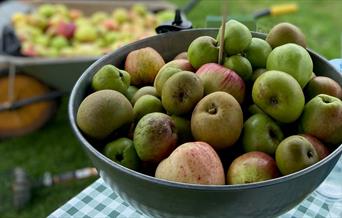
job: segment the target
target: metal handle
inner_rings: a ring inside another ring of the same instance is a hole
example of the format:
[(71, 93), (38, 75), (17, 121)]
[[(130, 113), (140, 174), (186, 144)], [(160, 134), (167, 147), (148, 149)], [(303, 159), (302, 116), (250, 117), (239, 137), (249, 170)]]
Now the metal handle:
[(31, 97), (32, 98), (21, 99), (23, 100), (16, 101), (9, 103), (5, 103), (0, 105), (0, 112), (8, 110), (13, 110), (27, 105), (44, 101), (52, 100), (62, 96), (63, 94), (62, 92), (58, 91), (53, 91), (43, 95)]

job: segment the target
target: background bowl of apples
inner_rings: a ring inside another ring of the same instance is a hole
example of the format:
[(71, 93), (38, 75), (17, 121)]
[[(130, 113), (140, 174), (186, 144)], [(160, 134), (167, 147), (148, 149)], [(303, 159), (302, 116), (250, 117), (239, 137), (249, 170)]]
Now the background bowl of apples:
[[(155, 35), (155, 28), (159, 25), (174, 18), (174, 5), (166, 2), (158, 0), (159, 1), (146, 1), (142, 2), (132, 1), (25, 1), (20, 3), (23, 11), (17, 11), (11, 16), (10, 25), (13, 30), (10, 34), (4, 34), (3, 38), (8, 38), (12, 45), (5, 51), (8, 55), (4, 56), (6, 62), (11, 63), (20, 71), (33, 76), (48, 85), (61, 91), (70, 92), (76, 81), (84, 70), (101, 56), (117, 48), (134, 41), (149, 36)], [(13, 38), (14, 32), (16, 37)]]
[[(253, 32), (237, 21), (231, 20), (226, 23), (224, 33), (217, 29), (195, 29), (158, 35), (127, 45), (103, 57), (88, 68), (78, 80), (71, 94), (69, 105), (69, 116), (73, 130), (104, 181), (128, 203), (143, 213), (155, 217), (273, 217), (286, 212), (298, 204), (321, 184), (335, 165), (341, 155), (342, 106), (341, 97), (342, 76), (320, 55), (306, 48), (305, 35), (295, 26), (288, 23), (278, 24), (267, 34)], [(219, 42), (223, 45), (223, 58), (219, 64)]]

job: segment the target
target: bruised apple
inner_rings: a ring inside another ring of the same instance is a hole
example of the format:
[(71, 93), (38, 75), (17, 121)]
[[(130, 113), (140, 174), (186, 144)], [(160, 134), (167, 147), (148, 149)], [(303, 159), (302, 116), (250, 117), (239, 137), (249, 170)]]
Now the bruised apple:
[(173, 151), (176, 146), (177, 140), (177, 135), (174, 122), (172, 121), (171, 117), (163, 113), (158, 112), (154, 112), (146, 115), (141, 118), (137, 124), (134, 133), (133, 139), (135, 148), (139, 157), (143, 161), (153, 163), (158, 163), (169, 155)]

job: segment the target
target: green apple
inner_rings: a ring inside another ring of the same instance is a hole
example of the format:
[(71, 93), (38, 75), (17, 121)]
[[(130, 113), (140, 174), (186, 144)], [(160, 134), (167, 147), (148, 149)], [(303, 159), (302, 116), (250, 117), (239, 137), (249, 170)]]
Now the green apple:
[(246, 81), (250, 79), (252, 75), (252, 66), (247, 58), (244, 57), (240, 55), (232, 55), (234, 56), (226, 57), (224, 60), (224, 64), (223, 64), (225, 67), (230, 69), (237, 73), (244, 81)]
[(308, 101), (314, 97), (319, 94), (325, 94), (336, 97), (337, 98), (342, 99), (342, 89), (340, 85), (334, 80), (328, 77), (322, 76), (317, 76), (312, 78), (304, 88), (304, 93), (307, 101)]
[(213, 38), (209, 36), (200, 36), (191, 42), (187, 52), (189, 61), (194, 68), (197, 69), (201, 67), (203, 65), (207, 63), (217, 63), (218, 61), (219, 48), (217, 45), (217, 41)]
[(198, 76), (194, 73), (189, 71), (181, 71), (170, 77), (164, 84), (162, 91), (162, 104), (166, 111), (171, 114), (180, 115), (185, 114), (191, 112), (197, 103), (203, 96), (204, 90), (203, 85), (201, 81)]
[(45, 50), (44, 56), (49, 57), (55, 58), (56, 57), (60, 56), (59, 49), (52, 47), (48, 48)]
[(227, 184), (245, 184), (259, 182), (268, 180), (279, 177), (279, 172), (275, 160), (271, 156), (263, 152), (257, 151), (248, 152), (243, 154), (239, 156), (235, 159), (233, 161), (230, 165), (227, 174)]
[(148, 11), (148, 10), (145, 5), (140, 3), (137, 3), (133, 5), (131, 9), (132, 12), (136, 13), (141, 16), (143, 17), (147, 15)]
[(268, 57), (266, 65), (266, 70), (276, 70), (285, 72), (289, 74), (295, 78), (298, 82), (302, 88), (308, 83), (311, 77), (313, 70), (313, 63), (311, 57), (306, 49), (296, 44), (290, 43), (274, 48)]
[(104, 33), (104, 34), (103, 38), (104, 42), (105, 45), (109, 45), (118, 41), (120, 36), (120, 33), (111, 31), (109, 32)]
[(136, 101), (133, 108), (134, 118), (136, 121), (140, 120), (143, 116), (149, 113), (156, 112), (163, 112), (164, 110), (161, 102), (160, 99), (152, 95), (143, 95)]
[(117, 8), (113, 11), (112, 16), (114, 19), (115, 20), (120, 24), (121, 24), (129, 20), (129, 14), (126, 8), (119, 7)]
[(287, 175), (296, 172), (312, 165), (319, 161), (319, 157), (314, 146), (304, 137), (299, 135), (293, 135), (284, 139), (278, 146), (275, 155), (275, 157), (278, 168), (283, 175)]
[(96, 28), (88, 24), (83, 25), (77, 26), (74, 34), (74, 38), (76, 41), (83, 42), (94, 42), (97, 40), (98, 36), (98, 34)]
[(319, 94), (306, 103), (300, 120), (300, 128), (304, 133), (312, 135), (319, 139), (321, 141), (326, 144), (338, 145), (342, 143), (342, 101), (335, 97), (323, 94)]
[(171, 154), (171, 155), (159, 163), (155, 173), (155, 177), (161, 179), (178, 182), (185, 183), (197, 184), (212, 185), (225, 185), (225, 179), (224, 170), (220, 159), (218, 155), (212, 147), (208, 144), (204, 142), (188, 142), (177, 147)]
[(246, 58), (247, 58), (255, 70), (255, 68), (264, 68), (266, 67), (266, 63), (268, 56), (272, 50), (271, 46), (268, 43), (268, 42), (262, 39), (258, 38), (252, 38), (251, 43), (245, 51)]
[(124, 166), (133, 170), (139, 170), (140, 160), (137, 154), (132, 140), (128, 138), (119, 138), (105, 145), (104, 152), (105, 156), (106, 156), (115, 162), (120, 164), (120, 165)]
[(48, 46), (48, 45), (50, 41), (50, 40), (49, 36), (45, 35), (41, 35), (36, 37), (35, 36), (34, 42), (37, 44), (44, 46)]
[(230, 147), (239, 139), (243, 126), (243, 114), (240, 105), (234, 97), (226, 92), (218, 91), (219, 92), (214, 92), (202, 98), (198, 103), (192, 113), (191, 122), (191, 129), (194, 139), (198, 141), (203, 141), (209, 143), (216, 150), (218, 150)]
[(132, 106), (133, 105), (134, 105), (138, 99), (144, 95), (152, 95), (158, 97), (157, 92), (156, 94), (156, 89), (152, 86), (144, 86), (137, 90), (131, 99)]
[(124, 95), (119, 92), (112, 90), (101, 90), (93, 93), (87, 96), (81, 103), (78, 109), (77, 114), (76, 121), (79, 128), (87, 135), (93, 138), (98, 139), (104, 139), (117, 129), (125, 124), (129, 123), (133, 121), (133, 111), (131, 103), (127, 99)]
[(48, 26), (48, 22), (44, 16), (36, 13), (32, 13), (27, 16), (27, 21), (29, 25), (30, 23), (30, 25), (39, 29), (43, 30)]
[(162, 56), (154, 49), (150, 47), (146, 47), (144, 48), (138, 49), (131, 52), (127, 55), (125, 62), (125, 69), (131, 76), (131, 85), (151, 85), (162, 66), (164, 66), (165, 62)]
[(252, 97), (255, 104), (260, 107), (263, 111), (276, 120), (285, 123), (289, 123), (293, 122), (298, 119), (302, 112), (304, 107), (305, 101), (304, 95), (302, 90), (299, 84), (293, 77), (286, 73), (279, 71), (267, 71), (258, 77), (254, 83), (252, 89)]
[(115, 90), (124, 94), (125, 94), (130, 84), (130, 76), (126, 71), (118, 69), (118, 68), (110, 64), (107, 64), (95, 73), (92, 79), (92, 88), (97, 91), (100, 90), (106, 89), (110, 89)]
[(302, 136), (306, 138), (315, 148), (320, 160), (324, 159), (324, 158), (330, 154), (330, 152), (327, 146), (326, 146), (315, 137), (311, 135), (307, 134), (300, 134), (300, 136)]
[(129, 99), (127, 100), (131, 101), (136, 92), (140, 89), (135, 86), (131, 85), (127, 88), (127, 89), (125, 93), (125, 96)]
[(262, 74), (267, 71), (267, 70), (263, 68), (259, 68), (255, 70), (254, 70), (251, 77), (251, 81), (253, 82)]
[(165, 67), (165, 64), (164, 67), (162, 67), (156, 76), (155, 80), (154, 81), (154, 86), (156, 90), (157, 95), (160, 96), (162, 95), (162, 90), (164, 86), (164, 83), (172, 76), (177, 73), (182, 71), (183, 70), (173, 67)]
[(270, 155), (274, 154), (278, 145), (284, 138), (281, 128), (270, 118), (266, 115), (261, 113), (257, 113), (246, 120), (243, 127), (242, 136), (242, 144), (246, 152), (255, 151), (259, 151), (264, 152)]
[(69, 45), (68, 41), (65, 37), (61, 36), (56, 36), (52, 38), (50, 42), (50, 46), (59, 50), (60, 49), (65, 48), (63, 47), (68, 47)]
[(143, 161), (153, 163), (158, 163), (169, 155), (175, 149), (177, 141), (177, 135), (174, 122), (172, 121), (171, 117), (163, 113), (158, 112), (154, 112), (146, 115), (140, 119), (135, 128), (134, 133), (133, 140), (135, 148), (139, 157)]
[(41, 15), (46, 17), (47, 18), (51, 17), (56, 11), (56, 9), (53, 4), (44, 4), (40, 5), (37, 9), (37, 13)]
[(91, 15), (90, 20), (91, 24), (93, 25), (97, 25), (107, 18), (108, 16), (108, 14), (102, 11), (97, 11)]
[[(229, 56), (235, 55), (241, 53), (246, 49), (247, 49), (250, 44), (252, 39), (252, 35), (249, 29), (243, 24), (235, 20), (231, 19), (231, 20), (227, 21), (225, 25), (224, 42), (224, 49), (225, 53)], [(221, 31), (221, 27), (220, 30), (218, 34), (218, 42), (220, 39)]]
[(203, 64), (196, 72), (196, 75), (198, 75), (202, 82), (204, 86), (204, 95), (212, 93), (216, 91), (222, 91), (226, 92), (230, 94), (241, 104), (244, 102), (246, 87), (244, 80), (235, 72), (221, 65), (214, 63)]
[(174, 115), (171, 115), (171, 117), (175, 125), (178, 137), (178, 141), (177, 139), (178, 144), (180, 144), (188, 142), (193, 141), (193, 138), (191, 130), (191, 124), (190, 120), (186, 119), (186, 118)]
[(267, 115), (262, 109), (255, 104), (253, 104), (249, 106), (248, 109), (247, 109), (250, 115), (258, 114), (259, 113)]

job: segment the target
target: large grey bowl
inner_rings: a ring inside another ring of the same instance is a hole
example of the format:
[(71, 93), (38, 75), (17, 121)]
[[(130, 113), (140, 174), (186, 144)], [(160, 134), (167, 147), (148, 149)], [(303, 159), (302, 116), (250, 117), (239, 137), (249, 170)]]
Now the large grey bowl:
[[(76, 113), (81, 101), (87, 96), (92, 76), (105, 64), (112, 64), (122, 67), (126, 56), (130, 51), (148, 46), (152, 47), (161, 53), (165, 60), (169, 60), (182, 51), (186, 51), (191, 41), (197, 37), (204, 35), (216, 36), (218, 29), (195, 29), (159, 35), (133, 43), (103, 57), (90, 66), (82, 75), (75, 85), (70, 96), (69, 109), (70, 120), (73, 131), (105, 182), (121, 197), (132, 206), (146, 214), (155, 217), (273, 217), (281, 214), (289, 210), (298, 204), (321, 184), (335, 165), (342, 153), (341, 145), (323, 160), (305, 169), (290, 175), (263, 182), (244, 185), (224, 185), (210, 186), (174, 183), (162, 180), (130, 170), (113, 162), (92, 146), (76, 125)], [(309, 50), (314, 63), (314, 72), (334, 79), (342, 85), (342, 76), (321, 56)], [(253, 33), (255, 37), (265, 38), (265, 34)]]

